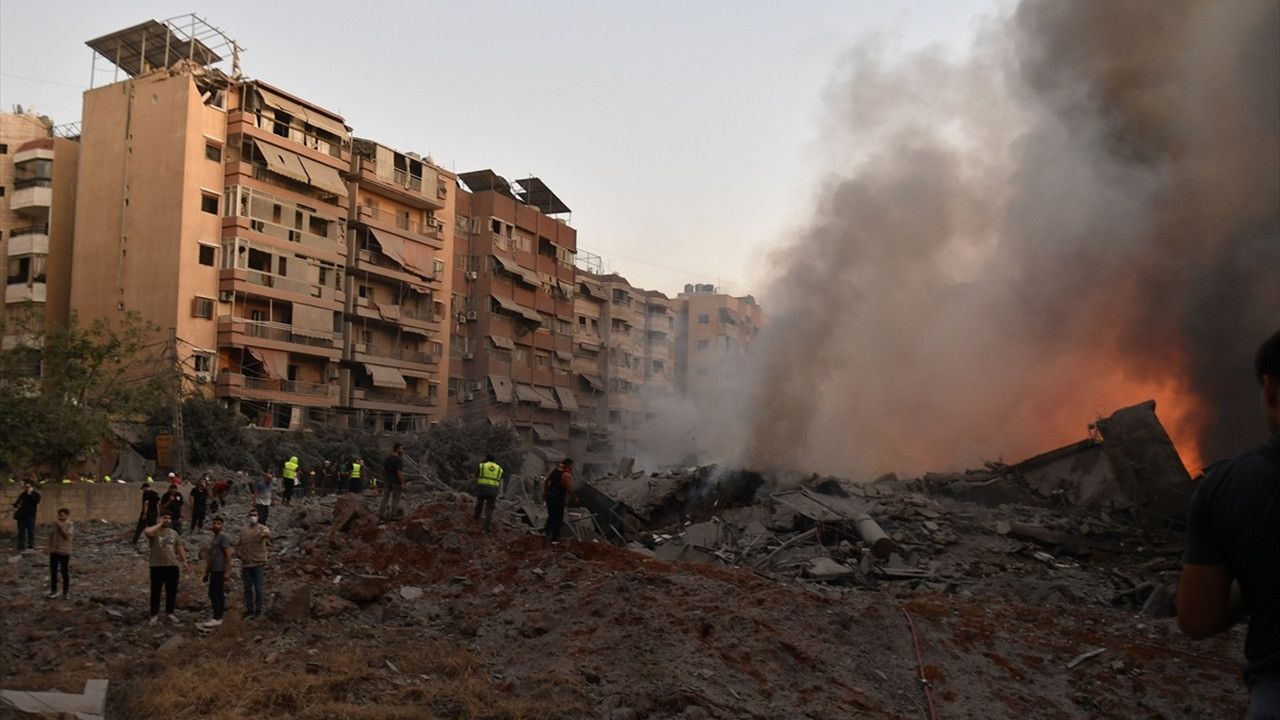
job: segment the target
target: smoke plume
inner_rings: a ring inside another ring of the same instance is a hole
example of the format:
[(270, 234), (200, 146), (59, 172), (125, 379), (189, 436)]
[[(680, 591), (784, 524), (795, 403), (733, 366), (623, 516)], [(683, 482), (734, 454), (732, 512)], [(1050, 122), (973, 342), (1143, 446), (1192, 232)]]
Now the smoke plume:
[(820, 187), (814, 219), (772, 259), (779, 270), (762, 303), (771, 318), (759, 350), (760, 370), (744, 445), (762, 468), (811, 469), (854, 476), (971, 466), (980, 459), (1016, 460), (1084, 437), (1089, 420), (1150, 397), (1188, 462), (1215, 460), (1256, 443), (1264, 432), (1251, 370), (1252, 351), (1280, 322), (1280, 0), (1194, 1), (1024, 0), (1010, 16), (990, 21), (963, 62), (929, 51), (890, 60), (874, 40), (853, 49), (830, 90), (832, 171)]

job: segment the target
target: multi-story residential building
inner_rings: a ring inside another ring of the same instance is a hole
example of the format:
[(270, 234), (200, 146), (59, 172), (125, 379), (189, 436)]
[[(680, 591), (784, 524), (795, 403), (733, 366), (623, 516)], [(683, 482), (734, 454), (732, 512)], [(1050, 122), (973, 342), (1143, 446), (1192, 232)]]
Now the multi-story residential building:
[(444, 271), (453, 249), (455, 176), (416, 154), (402, 153), (367, 139), (354, 140), (349, 214), (352, 231), (347, 264), (349, 278), (341, 391), (342, 405), (353, 410), (362, 426), (388, 430), (422, 429), (442, 419), (446, 409), (440, 385), (449, 378), (449, 325), (445, 306), (455, 278)]
[(596, 457), (597, 450), (617, 456), (636, 454), (642, 441), (642, 430), (646, 422), (655, 418), (654, 405), (670, 395), (673, 387), (674, 317), (670, 300), (660, 292), (636, 288), (618, 273), (601, 275), (580, 270), (575, 305), (575, 390), (581, 410), (576, 415), (573, 430), (575, 452), (586, 457)]
[(678, 392), (700, 407), (714, 408), (725, 391), (742, 385), (748, 378), (747, 373), (754, 346), (764, 321), (760, 307), (750, 295), (739, 297), (718, 293), (712, 284), (686, 285), (676, 300), (677, 310), (675, 351), (677, 356), (675, 383)]
[(466, 239), (456, 238), (454, 281), (451, 308), (453, 369), (450, 376), (450, 396), (464, 421), (510, 422), (524, 441), (551, 454), (567, 451), (570, 414), (579, 410), (571, 388), (576, 231), (556, 215), (569, 213), (569, 208), (538, 178), (522, 179), (515, 187), (489, 169), (457, 175), (469, 192), (459, 192), (457, 227), (467, 226)]
[(294, 428), (329, 419), (339, 403), (336, 383), (342, 351), (339, 323), (344, 302), (348, 189), (341, 176), (351, 168), (350, 137), (341, 117), (262, 82), (229, 75), (215, 66), (222, 58), (205, 41), (220, 37), (234, 55), (236, 47), (217, 32), (193, 21), (204, 33), (189, 34), (175, 25), (151, 21), (87, 43), (127, 75), (127, 79), (85, 92), (71, 302), (83, 315), (110, 317), (131, 309), (170, 332), (176, 357), (195, 383), (212, 383), (214, 391), (259, 425)]
[[(69, 317), (69, 286), (75, 215), (75, 190), (78, 172), (79, 144), (72, 139), (55, 136), (50, 119), (28, 113), (0, 113), (0, 255), (6, 260), (6, 281), (0, 319), (6, 319), (30, 304), (34, 308), (36, 324), (64, 323)], [(11, 326), (2, 340), (9, 347), (23, 340)], [(31, 327), (37, 333), (41, 327)]]

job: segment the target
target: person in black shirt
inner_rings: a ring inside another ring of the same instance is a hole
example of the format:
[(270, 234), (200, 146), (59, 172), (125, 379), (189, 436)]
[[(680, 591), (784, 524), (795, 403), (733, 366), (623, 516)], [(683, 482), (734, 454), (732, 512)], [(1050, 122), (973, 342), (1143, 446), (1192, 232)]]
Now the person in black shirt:
[(191, 509), (191, 527), (193, 531), (202, 529), (206, 518), (209, 495), (209, 486), (207, 473), (198, 480), (190, 492)]
[(404, 487), (403, 458), (404, 449), (400, 443), (396, 443), (391, 454), (385, 459), (383, 468), (384, 474), (384, 480), (381, 491), (382, 495), (379, 508), (379, 520), (386, 521), (400, 514), (401, 495)]
[(13, 517), (17, 521), (18, 535), (17, 549), (21, 551), (25, 549), (34, 550), (34, 542), (37, 508), (41, 498), (40, 493), (36, 491), (34, 485), (29, 481), (24, 483), (23, 492), (13, 501), (12, 505), (15, 509)]
[(571, 458), (566, 458), (544, 478), (543, 489), (543, 496), (547, 506), (548, 512), (546, 531), (553, 543), (559, 543), (566, 501), (570, 497), (576, 502), (581, 502), (573, 489), (571, 475), (574, 462)]
[(136, 544), (146, 528), (156, 524), (159, 512), (160, 495), (152, 487), (152, 483), (144, 483), (142, 487), (143, 492), (141, 509), (132, 542)]
[(1255, 372), (1262, 386), (1263, 407), (1271, 437), (1264, 444), (1214, 468), (1196, 484), (1188, 509), (1187, 540), (1177, 601), (1179, 628), (1196, 640), (1228, 630), (1247, 613), (1249, 620), (1245, 643), (1246, 666), (1243, 674), (1249, 689), (1249, 718), (1280, 718), (1280, 331), (1264, 341), (1255, 358)]

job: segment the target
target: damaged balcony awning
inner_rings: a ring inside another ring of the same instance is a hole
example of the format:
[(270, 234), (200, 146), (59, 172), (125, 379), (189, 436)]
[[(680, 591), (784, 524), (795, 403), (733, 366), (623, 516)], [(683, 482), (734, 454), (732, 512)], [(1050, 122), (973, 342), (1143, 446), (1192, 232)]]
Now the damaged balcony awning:
[(337, 170), (324, 164), (301, 155), (298, 158), (310, 179), (311, 184), (335, 195), (343, 197), (347, 196), (347, 189)]
[(390, 232), (367, 228), (382, 249), (383, 254), (390, 258), (406, 270), (424, 278), (434, 278), (434, 257), (431, 248), (421, 244), (403, 239)]
[(544, 402), (542, 397), (533, 386), (521, 383), (517, 383), (515, 386), (517, 398), (521, 402), (535, 403), (540, 405)]
[(494, 300), (503, 310), (518, 316), (532, 323), (541, 324), (541, 316), (536, 312), (520, 305), (512, 299), (491, 294), (490, 298)]
[(333, 310), (321, 308), (299, 303), (294, 305), (292, 309), (292, 333), (309, 337), (333, 340), (335, 334), (333, 325), (334, 317)]
[(266, 374), (272, 379), (283, 380), (288, 379), (288, 352), (259, 348), (249, 346), (246, 350), (261, 363)]
[(586, 373), (578, 373), (578, 376), (590, 385), (592, 389), (598, 392), (605, 392), (605, 387), (601, 379), (597, 376)]
[(298, 155), (292, 152), (275, 147), (267, 143), (255, 139), (254, 143), (267, 164), (269, 171), (305, 184), (310, 184), (311, 180)]
[(577, 412), (580, 408), (576, 401), (576, 397), (571, 389), (558, 386), (554, 388), (555, 393), (559, 399), (561, 406), (566, 410), (572, 412)]
[(263, 105), (272, 109), (282, 111), (317, 128), (341, 137), (346, 137), (348, 133), (346, 126), (340, 119), (331, 116), (315, 108), (309, 108), (299, 103), (285, 97), (278, 91), (266, 87), (260, 81), (256, 86), (259, 97)]
[(541, 408), (556, 410), (560, 409), (559, 403), (555, 398), (553, 389), (549, 388), (535, 386), (533, 389), (539, 395)]
[(489, 380), (495, 394), (496, 401), (500, 403), (515, 403), (514, 387), (509, 376), (490, 375)]
[(379, 387), (402, 389), (407, 388), (407, 383), (403, 375), (395, 368), (367, 363), (364, 363), (364, 367), (371, 377), (373, 385)]
[(563, 436), (558, 432), (552, 426), (543, 424), (535, 423), (532, 427), (537, 439), (544, 441), (555, 441), (563, 439)]
[(401, 316), (400, 307), (390, 303), (373, 303), (374, 307), (383, 319), (391, 321), (398, 321)]
[(509, 350), (513, 350), (515, 346), (513, 340), (510, 338), (490, 334), (489, 339), (494, 347)]
[(560, 350), (556, 350), (555, 354), (558, 359), (565, 362), (570, 362), (573, 360), (573, 356), (571, 352)]
[(497, 254), (491, 255), (504, 272), (514, 275), (530, 287), (537, 288), (541, 287), (541, 282), (536, 272), (522, 267), (513, 259)]

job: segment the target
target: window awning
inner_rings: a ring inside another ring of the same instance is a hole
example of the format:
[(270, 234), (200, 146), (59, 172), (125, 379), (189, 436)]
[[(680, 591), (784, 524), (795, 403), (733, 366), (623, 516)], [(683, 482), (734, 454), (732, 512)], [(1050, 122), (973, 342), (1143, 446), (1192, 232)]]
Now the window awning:
[(519, 401), (533, 403), (541, 405), (544, 400), (534, 387), (521, 383), (516, 383), (515, 387), (517, 396)]
[(284, 351), (274, 350), (252, 347), (247, 347), (248, 351), (263, 365), (264, 372), (271, 378), (285, 381), (288, 377), (288, 353)]
[(560, 404), (556, 399), (552, 388), (537, 387), (533, 388), (540, 398), (540, 404), (542, 408), (556, 410), (560, 409)]
[(496, 401), (502, 403), (515, 403), (514, 387), (510, 378), (506, 376), (490, 375), (489, 380), (495, 394)]
[(300, 120), (307, 120), (307, 111), (299, 104), (293, 101), (259, 87), (258, 88), (258, 94), (263, 104), (272, 109), (283, 111)]
[(576, 397), (571, 389), (557, 386), (554, 389), (562, 407), (566, 410), (572, 412), (577, 412), (580, 408), (576, 401)]
[(510, 350), (514, 349), (514, 343), (512, 339), (505, 337), (493, 335), (490, 335), (489, 338), (494, 347)]
[(563, 436), (555, 430), (555, 428), (549, 425), (535, 423), (532, 427), (537, 439), (545, 441), (563, 440)]
[(342, 197), (347, 196), (347, 189), (337, 170), (327, 165), (303, 156), (297, 156), (310, 179), (310, 184)]
[(581, 340), (578, 343), (579, 347), (591, 351), (597, 352), (600, 350), (600, 346), (598, 343)]
[(594, 391), (603, 392), (605, 391), (605, 387), (601, 379), (597, 376), (586, 373), (578, 373), (578, 376), (584, 380)]
[(373, 385), (380, 387), (402, 389), (407, 388), (407, 383), (403, 375), (395, 368), (367, 363), (364, 363), (364, 367), (372, 378)]
[(374, 303), (374, 307), (383, 319), (394, 321), (399, 320), (401, 316), (400, 306), (388, 303)]
[(306, 108), (306, 121), (314, 127), (344, 138), (348, 136), (348, 131), (344, 123), (339, 120), (313, 109)]
[(541, 282), (536, 272), (522, 267), (513, 259), (497, 254), (491, 255), (503, 270), (518, 277), (523, 282), (531, 287), (537, 288), (541, 287)]
[(573, 361), (573, 356), (570, 352), (559, 350), (558, 349), (555, 353), (558, 359), (562, 361), (569, 362)]
[(383, 253), (407, 270), (424, 278), (434, 278), (434, 258), (433, 251), (429, 247), (412, 241), (406, 240), (392, 233), (369, 228), (369, 231), (377, 241)]
[(500, 307), (508, 312), (519, 316), (533, 323), (541, 323), (541, 316), (536, 312), (520, 305), (512, 299), (490, 294), (490, 296)]
[(300, 157), (295, 153), (281, 149), (255, 139), (254, 143), (258, 150), (263, 156), (267, 164), (268, 170), (272, 172), (305, 184), (311, 184), (311, 179), (303, 165)]
[(314, 108), (308, 108), (300, 104), (269, 91), (259, 85), (258, 92), (263, 104), (270, 108), (283, 111), (298, 119), (306, 122), (317, 128), (341, 137), (346, 137), (348, 132), (345, 126), (341, 121)]
[(292, 309), (292, 332), (306, 337), (323, 338), (332, 340), (335, 335), (333, 325), (334, 311), (303, 304), (295, 303)]

